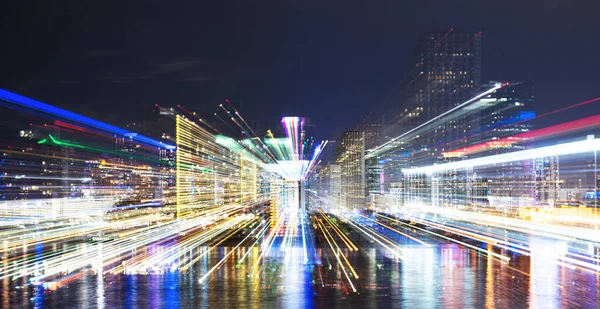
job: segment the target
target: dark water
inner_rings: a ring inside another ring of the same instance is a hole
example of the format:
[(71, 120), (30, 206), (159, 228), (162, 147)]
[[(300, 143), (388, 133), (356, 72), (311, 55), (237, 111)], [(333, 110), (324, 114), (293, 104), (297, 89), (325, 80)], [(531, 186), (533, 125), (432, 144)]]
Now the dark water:
[[(600, 274), (562, 266), (541, 254), (533, 257), (508, 254), (512, 259), (509, 265), (453, 244), (437, 243), (430, 247), (410, 244), (403, 247), (401, 259), (393, 258), (384, 250), (372, 247), (345, 254), (361, 278), (351, 280), (358, 293), (352, 293), (350, 284), (335, 262), (335, 258), (330, 250), (317, 248), (313, 250), (315, 259), (308, 264), (303, 264), (303, 247), (294, 247), (285, 252), (274, 250), (264, 263), (255, 263), (261, 252), (258, 248), (253, 248), (244, 263), (236, 266), (236, 262), (247, 252), (245, 248), (238, 248), (228, 260), (203, 283), (198, 280), (231, 251), (230, 247), (216, 248), (186, 273), (174, 272), (146, 275), (98, 275), (87, 273), (77, 280), (53, 291), (28, 284), (26, 278), (1, 281), (0, 303), (3, 308), (242, 308), (473, 308), (598, 308)], [(532, 252), (544, 252), (544, 248), (553, 244), (542, 242), (532, 242)]]

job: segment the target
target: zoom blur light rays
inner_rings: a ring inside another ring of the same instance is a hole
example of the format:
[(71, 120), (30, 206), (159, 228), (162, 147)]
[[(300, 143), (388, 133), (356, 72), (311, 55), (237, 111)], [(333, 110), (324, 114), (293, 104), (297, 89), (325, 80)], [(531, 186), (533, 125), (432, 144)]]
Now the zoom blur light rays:
[(174, 149), (175, 146), (167, 144), (161, 142), (138, 134), (133, 132), (116, 127), (78, 114), (43, 103), (17, 94), (0, 88), (0, 99), (14, 104), (58, 117), (64, 118), (69, 120), (75, 122), (119, 135), (125, 137), (129, 137), (137, 141), (149, 144), (155, 146), (170, 149)]
[(406, 174), (419, 173), (430, 173), (438, 171), (457, 169), (503, 163), (554, 156), (587, 153), (600, 150), (600, 139), (589, 139), (586, 140), (560, 144), (555, 145), (508, 153), (461, 161), (453, 162), (444, 164), (440, 164), (424, 167), (420, 167), (402, 170)]
[[(175, 162), (167, 161), (165, 154), (138, 145), (148, 141), (134, 134), (121, 137), (86, 129), (80, 126), (57, 120), (54, 125), (36, 126), (44, 135), (19, 142), (28, 145), (9, 147), (1, 157), (2, 181), (9, 181), (8, 186), (25, 198), (15, 201), (0, 201), (4, 228), (0, 232), (4, 240), (0, 252), (6, 253), (16, 249), (25, 251), (22, 257), (12, 257), (10, 265), (3, 268), (2, 278), (30, 277), (30, 282), (56, 287), (72, 282), (89, 269), (106, 273), (144, 273), (187, 270), (209, 253), (210, 248), (197, 255), (188, 254), (211, 244), (212, 239), (221, 238), (212, 248), (251, 225), (255, 232), (260, 227), (257, 243), (272, 227), (272, 221), (258, 220), (268, 210), (280, 218), (276, 226), (285, 231), (283, 238), (273, 232), (269, 233), (269, 242), (282, 238), (285, 249), (294, 244), (299, 230), (298, 206), (288, 209), (285, 196), (297, 191), (290, 187), (284, 190), (281, 176), (265, 169), (265, 162), (274, 162), (266, 149), (255, 138), (240, 142), (223, 136), (216, 136), (181, 115), (174, 115), (177, 150), (173, 155)], [(24, 100), (32, 109), (43, 108), (47, 115), (60, 117), (79, 124), (114, 133), (128, 133), (66, 111)], [(31, 199), (31, 189), (49, 191), (47, 199)], [(43, 253), (27, 258), (31, 246), (41, 246)], [(127, 144), (127, 152), (111, 150), (117, 142)], [(23, 187), (19, 183), (40, 181), (48, 184)], [(74, 246), (65, 246), (69, 242), (82, 238), (90, 240)], [(42, 171), (40, 175), (31, 172), (34, 165), (38, 168)], [(247, 237), (233, 247), (239, 249)], [(64, 248), (58, 251), (50, 248), (57, 246)], [(247, 125), (242, 117), (238, 124)], [(34, 145), (33, 150), (27, 150), (30, 144)], [(157, 141), (153, 146), (164, 145)], [(164, 147), (171, 151), (176, 147)], [(154, 247), (163, 249), (154, 252)]]

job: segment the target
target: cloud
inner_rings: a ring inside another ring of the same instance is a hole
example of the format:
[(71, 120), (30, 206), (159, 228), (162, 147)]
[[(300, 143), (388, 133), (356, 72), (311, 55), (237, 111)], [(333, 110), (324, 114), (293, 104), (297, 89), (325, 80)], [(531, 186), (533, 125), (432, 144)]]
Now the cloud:
[(55, 81), (55, 83), (62, 84), (77, 84), (81, 83), (81, 81), (75, 80), (59, 80)]
[(71, 84), (79, 84), (82, 82), (78, 80), (47, 80), (43, 79), (45, 80), (32, 80), (28, 83), (31, 85), (43, 85), (58, 84), (62, 84), (66, 85)]
[(159, 70), (156, 71), (161, 72), (167, 73), (183, 71), (191, 69), (199, 65), (204, 63), (206, 61), (200, 60), (189, 60), (185, 61), (171, 62), (159, 65)]
[(132, 80), (118, 78), (114, 78), (110, 80), (114, 83), (125, 84), (129, 84), (135, 82)]
[(82, 61), (85, 61), (100, 58), (118, 55), (120, 53), (119, 51), (107, 50), (92, 49), (87, 51), (82, 55), (78, 58)]
[(204, 74), (197, 73), (206, 62), (206, 60), (200, 59), (190, 59), (188, 60), (172, 61), (159, 64), (148, 70), (139, 72), (126, 74), (122, 76), (108, 78), (114, 82), (119, 83), (131, 82), (147, 80), (162, 79), (168, 79), (180, 81), (195, 82), (204, 82), (212, 80)]
[(192, 76), (187, 78), (183, 78), (180, 80), (186, 82), (199, 83), (203, 83), (208, 82), (212, 80), (210, 77), (202, 75), (198, 75), (196, 76)]

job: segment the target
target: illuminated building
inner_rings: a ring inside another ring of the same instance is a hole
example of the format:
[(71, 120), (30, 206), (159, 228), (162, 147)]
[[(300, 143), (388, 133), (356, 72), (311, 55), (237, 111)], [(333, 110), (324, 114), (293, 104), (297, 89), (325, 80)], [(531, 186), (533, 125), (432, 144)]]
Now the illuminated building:
[[(505, 143), (504, 141), (511, 136), (531, 131), (534, 127), (532, 121), (536, 115), (534, 101), (535, 103), (534, 87), (531, 82), (511, 82), (495, 90), (477, 102), (481, 107), (481, 117), (480, 126), (473, 131), (478, 137), (472, 140), (470, 144), (479, 143), (486, 143), (486, 147), (474, 153), (466, 153), (462, 157), (474, 158), (528, 149), (531, 145), (526, 142), (513, 142)], [(493, 168), (487, 168), (486, 175), (502, 175), (502, 177), (493, 177), (487, 176), (491, 181), (487, 184), (489, 192), (488, 199), (492, 206), (497, 205), (499, 200), (511, 200), (511, 204), (524, 205), (536, 195), (533, 176), (535, 163), (531, 160), (517, 163), (509, 163)], [(491, 82), (483, 88), (489, 89), (498, 82)]]
[(367, 195), (383, 193), (382, 186), (382, 179), (383, 166), (378, 160), (378, 158), (374, 157), (365, 160), (366, 174), (366, 189), (367, 187), (366, 193)]
[(312, 123), (311, 119), (306, 117), (303, 117), (304, 122), (302, 128), (302, 132), (301, 136), (302, 140), (305, 140), (315, 136), (316, 131), (316, 127), (314, 123)]
[(384, 114), (377, 114), (369, 113), (371, 114), (361, 115), (360, 120), (358, 131), (364, 132), (365, 144), (365, 149), (369, 149), (379, 145), (383, 141), (384, 121)]
[[(481, 117), (480, 136), (477, 141), (483, 141), (492, 143), (488, 151), (482, 151), (476, 156), (497, 154), (526, 149), (528, 145), (512, 143), (504, 143), (492, 144), (496, 141), (509, 136), (533, 130), (533, 124), (531, 120), (536, 117), (534, 102), (535, 100), (534, 87), (530, 82), (518, 83), (511, 83), (494, 91), (480, 100), (482, 105)], [(486, 88), (487, 89), (498, 82), (491, 82)]]
[[(434, 32), (422, 34), (419, 39), (414, 62), (411, 70), (406, 77), (402, 92), (400, 117), (399, 122), (411, 128), (416, 127), (466, 101), (478, 92), (481, 86), (481, 33), (473, 32), (457, 32), (452, 29), (447, 32)], [(454, 140), (472, 127), (478, 127), (479, 114), (470, 113), (461, 117), (453, 119), (443, 125), (431, 130), (435, 135), (425, 137), (411, 147), (417, 150), (424, 150), (418, 155), (411, 159), (420, 165), (432, 164), (436, 162), (439, 153), (445, 149), (438, 142)]]
[(535, 180), (535, 194), (536, 202), (541, 203), (548, 203), (550, 204), (559, 199), (560, 188), (559, 169), (559, 156), (548, 156), (546, 157), (536, 158), (534, 161), (535, 166), (534, 170)]
[(326, 211), (328, 211), (341, 205), (341, 169), (340, 165), (335, 164), (316, 166), (317, 169), (311, 174), (309, 183), (314, 195), (314, 203), (311, 202), (312, 211), (320, 208)]
[[(175, 119), (176, 115), (181, 114), (187, 111), (179, 107), (163, 107), (157, 105), (143, 108), (137, 110), (135, 122), (129, 123), (126, 128), (153, 138), (165, 143), (171, 144), (175, 143), (175, 131), (176, 123)], [(176, 155), (175, 149), (160, 147), (157, 154), (158, 164), (152, 163), (152, 167), (161, 170), (161, 177), (154, 180), (155, 187), (154, 198), (160, 199), (166, 204), (173, 204), (175, 201), (176, 171), (175, 173)], [(139, 144), (133, 143), (131, 138), (121, 137), (123, 138), (116, 137), (115, 146), (115, 150), (128, 154), (134, 154)], [(191, 113), (200, 117), (204, 117), (204, 110), (200, 110)]]
[(470, 204), (476, 206), (489, 204), (488, 200), (489, 188), (491, 182), (485, 177), (480, 176), (474, 171), (468, 181), (468, 185), (467, 187), (469, 191), (469, 196), (470, 200), (467, 200), (466, 204)]
[(336, 164), (330, 164), (329, 167), (329, 174), (328, 172), (329, 180), (329, 193), (331, 204), (336, 205), (341, 205), (342, 194), (341, 171), (341, 166)]
[(367, 199), (366, 202), (367, 206), (374, 207), (381, 195), (385, 193), (384, 187), (384, 183), (383, 164), (380, 164), (378, 158), (374, 157), (365, 160), (366, 178), (366, 187), (365, 194)]
[(83, 179), (85, 175), (85, 164), (79, 160), (73, 158), (74, 151), (72, 147), (58, 147), (57, 143), (51, 146), (44, 142), (39, 144), (39, 140), (57, 140), (61, 135), (61, 130), (54, 126), (37, 126), (37, 130), (31, 128), (19, 131), (16, 135), (20, 137), (3, 151), (0, 166), (0, 188), (0, 200), (12, 200), (31, 199), (73, 197), (81, 195), (81, 188), (82, 182), (73, 179)]
[(357, 131), (348, 131), (343, 133), (338, 150), (337, 162), (341, 168), (341, 183), (342, 207), (349, 209), (360, 208), (364, 206), (365, 188), (365, 171), (364, 148), (364, 133)]
[[(377, 162), (369, 160), (370, 165), (381, 162), (382, 173), (381, 184), (377, 185), (375, 174), (379, 167), (367, 168), (372, 171), (369, 188), (381, 187), (385, 193), (393, 189), (400, 196), (399, 190), (406, 190), (409, 185), (404, 183), (407, 179), (400, 171), (405, 168), (420, 166), (444, 162), (443, 152), (453, 148), (462, 147), (474, 142), (474, 138), (468, 138), (464, 135), (480, 127), (481, 110), (465, 108), (449, 117), (441, 117), (441, 115), (460, 105), (470, 105), (469, 101), (481, 90), (481, 32), (457, 32), (452, 29), (447, 32), (434, 32), (422, 34), (419, 38), (413, 66), (406, 76), (401, 90), (400, 103), (400, 112), (393, 120), (394, 125), (385, 128), (385, 134), (394, 138), (384, 141), (389, 145), (378, 151), (367, 156), (377, 158)], [(387, 154), (385, 149), (394, 147), (394, 151)], [(395, 138), (414, 131), (401, 139)]]
[(457, 32), (452, 29), (448, 32), (434, 32), (421, 35), (418, 42), (414, 67), (409, 73), (404, 88), (406, 98), (403, 107), (403, 115), (408, 118), (410, 124), (417, 125), (446, 111), (469, 99), (481, 86), (481, 33), (473, 32)]
[[(364, 139), (365, 149), (369, 149), (377, 146), (381, 144), (383, 140), (384, 128), (384, 114), (375, 114), (371, 113), (366, 115), (361, 116), (358, 130), (364, 133)], [(382, 182), (381, 180), (383, 167), (379, 162), (377, 156), (369, 159), (365, 160), (366, 184), (365, 194), (369, 199), (369, 204), (374, 204), (374, 195), (384, 193), (381, 186)]]

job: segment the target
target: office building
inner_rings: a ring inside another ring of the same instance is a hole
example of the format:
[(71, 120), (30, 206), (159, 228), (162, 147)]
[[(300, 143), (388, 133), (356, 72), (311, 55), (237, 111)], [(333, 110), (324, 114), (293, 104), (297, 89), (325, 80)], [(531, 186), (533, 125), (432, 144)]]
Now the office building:
[(349, 210), (362, 207), (364, 206), (365, 188), (365, 184), (364, 133), (357, 131), (348, 131), (343, 133), (338, 149), (337, 162), (340, 166), (341, 170), (341, 184), (342, 206)]
[[(410, 128), (414, 128), (470, 99), (481, 89), (481, 33), (475, 32), (457, 32), (452, 29), (447, 32), (433, 32), (424, 34), (419, 37), (414, 63), (403, 84), (401, 102), (401, 109), (398, 122)], [(411, 150), (418, 150), (419, 154), (412, 157), (412, 165), (427, 165), (436, 163), (440, 153), (446, 149), (445, 145), (460, 138), (463, 133), (479, 125), (479, 114), (473, 112), (454, 118), (427, 131), (436, 133), (426, 136), (422, 136), (412, 141)]]
[(418, 125), (456, 106), (472, 97), (481, 88), (481, 33), (469, 32), (457, 32), (452, 29), (448, 32), (434, 32), (421, 35), (419, 39), (414, 66), (408, 75), (403, 89), (405, 98), (403, 114), (408, 118), (411, 124)]
[(383, 114), (379, 114), (369, 113), (360, 117), (360, 121), (358, 131), (364, 132), (365, 140), (365, 149), (370, 149), (379, 145), (383, 142), (384, 126), (384, 120), (385, 116)]

